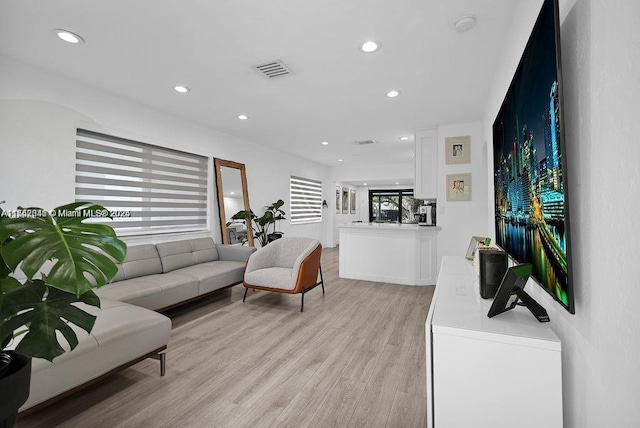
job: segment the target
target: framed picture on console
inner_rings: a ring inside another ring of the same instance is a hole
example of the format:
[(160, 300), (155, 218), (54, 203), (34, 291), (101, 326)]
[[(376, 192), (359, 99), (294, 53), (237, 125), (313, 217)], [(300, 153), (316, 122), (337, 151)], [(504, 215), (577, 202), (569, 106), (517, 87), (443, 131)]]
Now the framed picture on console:
[(476, 252), (479, 245), (490, 245), (490, 237), (472, 236), (465, 257), (470, 260), (473, 260)]
[(335, 202), (336, 210), (336, 214), (340, 214), (341, 210), (340, 205), (341, 207), (340, 201), (341, 203), (341, 188), (340, 186), (336, 186), (336, 193)]

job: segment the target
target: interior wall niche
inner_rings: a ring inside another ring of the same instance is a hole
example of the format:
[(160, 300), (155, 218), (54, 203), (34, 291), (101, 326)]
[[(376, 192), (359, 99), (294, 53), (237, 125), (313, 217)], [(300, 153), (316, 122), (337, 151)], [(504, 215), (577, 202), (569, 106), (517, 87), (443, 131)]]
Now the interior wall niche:
[(223, 243), (231, 245), (239, 245), (246, 241), (249, 246), (254, 246), (253, 234), (250, 219), (248, 224), (241, 220), (234, 220), (230, 218), (240, 210), (250, 211), (250, 207), (246, 174), (245, 165), (241, 163), (215, 158), (214, 161), (216, 173), (216, 186), (217, 190), (219, 214)]

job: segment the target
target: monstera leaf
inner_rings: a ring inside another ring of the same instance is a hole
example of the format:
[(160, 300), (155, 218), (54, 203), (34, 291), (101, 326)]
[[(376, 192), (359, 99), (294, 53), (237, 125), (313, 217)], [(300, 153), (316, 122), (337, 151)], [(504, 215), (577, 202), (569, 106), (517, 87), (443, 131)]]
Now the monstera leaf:
[(39, 273), (45, 262), (52, 261), (53, 265), (46, 278), (46, 285), (73, 293), (78, 297), (91, 290), (92, 286), (102, 286), (117, 274), (117, 266), (113, 261), (122, 262), (126, 254), (126, 244), (118, 239), (112, 228), (106, 225), (84, 222), (87, 218), (109, 217), (108, 211), (100, 205), (78, 202), (55, 208), (50, 212), (37, 208), (19, 208), (18, 212), (27, 214), (5, 219), (0, 223), (0, 255), (8, 267), (14, 272), (18, 266), (30, 281)]
[[(109, 211), (99, 205), (79, 202), (58, 207), (50, 212), (37, 208), (20, 208), (12, 213), (0, 212), (0, 346), (3, 350), (13, 338), (20, 338), (14, 350), (24, 355), (44, 358), (50, 360), (64, 353), (63, 340), (73, 349), (78, 345), (78, 339), (71, 325), (75, 325), (89, 333), (93, 328), (95, 317), (74, 304), (80, 302), (99, 307), (101, 302), (92, 290), (92, 286), (102, 286), (117, 274), (117, 262), (122, 262), (126, 254), (126, 244), (117, 238), (112, 228), (106, 225), (83, 222), (89, 218), (110, 217)], [(23, 284), (15, 278), (22, 276), (15, 273), (19, 268), (27, 279)]]
[[(72, 349), (78, 345), (78, 338), (69, 323), (76, 325), (89, 333), (93, 328), (96, 317), (71, 304), (80, 302), (99, 307), (100, 301), (93, 291), (88, 291), (78, 298), (74, 293), (69, 293), (47, 286), (43, 280), (36, 280), (26, 283), (5, 293), (4, 303), (0, 311), (0, 342), (6, 343), (6, 339), (13, 337), (15, 330), (21, 338), (14, 351), (22, 354), (46, 359), (51, 361), (56, 357), (64, 353), (65, 349), (59, 344), (56, 331), (61, 333)], [(26, 333), (22, 334), (21, 329), (26, 329)]]

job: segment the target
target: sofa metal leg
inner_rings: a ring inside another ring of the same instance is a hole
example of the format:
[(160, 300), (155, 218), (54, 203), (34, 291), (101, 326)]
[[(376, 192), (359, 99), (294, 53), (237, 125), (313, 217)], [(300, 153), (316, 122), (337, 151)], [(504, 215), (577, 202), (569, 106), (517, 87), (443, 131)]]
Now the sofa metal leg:
[(166, 367), (166, 354), (164, 351), (157, 354), (156, 354), (151, 357), (160, 361), (160, 373), (161, 377), (165, 377)]
[(160, 367), (161, 377), (163, 377), (165, 376), (166, 368), (166, 353), (164, 352), (160, 354)]
[(244, 297), (243, 296), (243, 301), (244, 303), (247, 295), (248, 289), (249, 288), (245, 288)]

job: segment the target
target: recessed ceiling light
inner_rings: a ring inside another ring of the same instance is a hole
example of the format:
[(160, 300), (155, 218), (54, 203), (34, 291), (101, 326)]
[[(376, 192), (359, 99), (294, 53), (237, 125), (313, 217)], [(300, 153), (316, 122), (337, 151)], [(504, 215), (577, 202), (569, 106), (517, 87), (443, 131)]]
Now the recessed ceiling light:
[(74, 33), (67, 30), (59, 29), (55, 29), (57, 30), (54, 30), (58, 37), (64, 41), (73, 44), (80, 44), (84, 43), (84, 39), (80, 36)]
[(399, 138), (401, 139), (399, 140), (405, 141), (409, 139), (409, 137), (407, 136), (403, 136)]
[(385, 95), (390, 98), (394, 98), (398, 96), (399, 94), (399, 92), (395, 90), (391, 90)]
[(343, 162), (343, 159), (337, 159), (338, 162)]
[(366, 53), (372, 53), (376, 51), (380, 48), (380, 44), (378, 42), (372, 41), (367, 41), (361, 45), (361, 50)]
[(241, 120), (247, 120), (248, 118), (249, 117), (243, 114), (240, 115), (238, 115), (237, 118)]
[(476, 24), (476, 18), (472, 15), (466, 15), (457, 20), (454, 24), (454, 27), (457, 32), (466, 32), (474, 28)]
[(399, 182), (395, 182), (396, 185), (399, 185)]
[(192, 90), (188, 87), (182, 85), (178, 85), (174, 87), (174, 89), (175, 91), (181, 93), (187, 93), (191, 91)]
[(233, 195), (236, 193), (232, 191), (228, 194)]
[(328, 145), (330, 143), (326, 141), (324, 141), (320, 144), (324, 145)]

